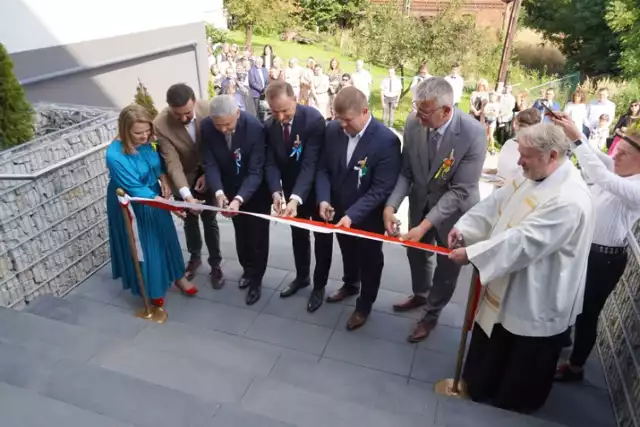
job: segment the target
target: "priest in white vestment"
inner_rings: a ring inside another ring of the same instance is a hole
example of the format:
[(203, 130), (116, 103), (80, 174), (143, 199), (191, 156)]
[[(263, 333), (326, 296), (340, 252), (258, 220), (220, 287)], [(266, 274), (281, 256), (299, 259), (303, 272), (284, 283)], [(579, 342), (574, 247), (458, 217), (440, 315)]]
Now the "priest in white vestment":
[(520, 130), (516, 137), (524, 176), (497, 190), (466, 213), (457, 223), (449, 236), (449, 246), (464, 246), (453, 250), (449, 257), (460, 264), (472, 263), (478, 271), (483, 285), (463, 374), (469, 395), (475, 401), (482, 401), (504, 409), (527, 413), (537, 410), (544, 404), (551, 390), (556, 365), (569, 332), (582, 308), (587, 262), (594, 232), (594, 208), (590, 193), (579, 172), (567, 157), (570, 142), (560, 127), (545, 122)]

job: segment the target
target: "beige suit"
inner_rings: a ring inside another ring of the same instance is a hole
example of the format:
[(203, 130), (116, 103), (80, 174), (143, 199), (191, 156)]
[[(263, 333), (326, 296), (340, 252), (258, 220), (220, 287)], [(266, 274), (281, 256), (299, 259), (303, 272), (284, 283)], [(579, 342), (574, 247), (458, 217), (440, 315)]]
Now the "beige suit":
[(173, 117), (168, 107), (163, 110), (154, 121), (155, 132), (158, 139), (160, 151), (165, 163), (168, 174), (177, 190), (184, 187), (191, 188), (195, 185), (195, 181), (202, 172), (202, 159), (200, 153), (200, 124), (203, 119), (208, 116), (208, 103), (204, 101), (197, 101), (195, 108), (196, 134), (196, 142), (194, 143), (185, 126)]

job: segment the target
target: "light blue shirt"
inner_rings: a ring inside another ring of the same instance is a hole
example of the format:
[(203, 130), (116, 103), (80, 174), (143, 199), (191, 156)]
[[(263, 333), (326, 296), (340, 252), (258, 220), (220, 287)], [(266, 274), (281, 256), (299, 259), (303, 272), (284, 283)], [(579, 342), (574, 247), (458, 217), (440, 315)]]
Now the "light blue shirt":
[(452, 114), (448, 121), (436, 130), (436, 132), (439, 136), (437, 140), (437, 145), (436, 149), (439, 149), (442, 139), (450, 125), (455, 114), (455, 109), (454, 109)]

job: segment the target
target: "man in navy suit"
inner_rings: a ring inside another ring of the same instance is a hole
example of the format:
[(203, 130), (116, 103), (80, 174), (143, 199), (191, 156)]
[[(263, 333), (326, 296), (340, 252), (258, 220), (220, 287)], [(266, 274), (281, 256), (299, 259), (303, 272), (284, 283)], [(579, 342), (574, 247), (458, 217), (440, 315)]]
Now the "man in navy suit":
[[(297, 104), (292, 86), (284, 81), (274, 81), (266, 88), (266, 98), (272, 113), (265, 125), (267, 132), (267, 158), (265, 166), (266, 180), (273, 199), (274, 209), (279, 215), (318, 220), (315, 192), (313, 186), (318, 162), (324, 141), (326, 123), (322, 115), (314, 108)], [(310, 232), (300, 228), (292, 227), (292, 241), (296, 271), (296, 278), (279, 294), (283, 299), (293, 295), (299, 290), (309, 285), (311, 255)], [(316, 264), (314, 274), (314, 287), (323, 290), (327, 283), (332, 254), (333, 239), (331, 234), (314, 233)], [(313, 293), (307, 305), (307, 310), (312, 313), (319, 308), (323, 300), (323, 296), (315, 297)]]
[[(263, 183), (263, 171), (265, 155), (265, 134), (264, 129), (257, 119), (239, 110), (236, 101), (230, 95), (218, 95), (210, 103), (210, 117), (205, 118), (201, 124), (201, 145), (205, 174), (208, 186), (214, 193), (218, 207), (227, 207), (232, 211), (245, 211), (266, 214), (270, 214), (270, 200), (268, 191)], [(251, 305), (258, 301), (261, 295), (261, 286), (268, 260), (269, 238), (269, 221), (247, 215), (231, 215), (234, 227), (238, 259), (244, 271), (239, 283), (240, 289), (249, 288), (246, 297), (246, 304)]]
[(253, 65), (248, 72), (248, 82), (250, 89), (251, 95), (254, 101), (257, 115), (261, 122), (263, 122), (263, 114), (261, 113), (260, 100), (264, 98), (264, 94), (268, 81), (268, 72), (263, 66), (263, 60), (261, 57), (257, 57)]
[[(331, 222), (337, 219), (336, 227), (353, 228), (383, 234), (385, 230), (382, 214), (385, 203), (393, 189), (401, 168), (400, 141), (394, 133), (371, 116), (366, 96), (354, 87), (345, 87), (335, 96), (334, 109), (337, 119), (328, 124), (325, 134), (325, 145), (316, 176), (316, 190), (319, 203), (319, 215), (325, 220)], [(347, 323), (347, 330), (357, 329), (365, 323), (377, 296), (384, 262), (382, 242), (338, 234), (338, 240), (343, 256), (345, 273), (343, 286), (333, 295), (328, 298), (327, 302), (337, 302), (360, 292), (355, 309)], [(357, 282), (361, 282), (360, 290)]]

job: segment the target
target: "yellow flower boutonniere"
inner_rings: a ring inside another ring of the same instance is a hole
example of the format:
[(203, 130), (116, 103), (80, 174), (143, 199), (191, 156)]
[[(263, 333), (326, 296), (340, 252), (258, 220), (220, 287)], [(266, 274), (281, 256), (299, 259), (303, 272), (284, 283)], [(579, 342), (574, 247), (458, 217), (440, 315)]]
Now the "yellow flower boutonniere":
[(444, 159), (442, 163), (436, 173), (434, 177), (436, 179), (443, 177), (448, 173), (455, 162), (454, 155), (454, 149), (452, 149), (448, 157)]
[(153, 150), (157, 152), (157, 150), (158, 142), (156, 141), (151, 141), (150, 143), (153, 149)]

